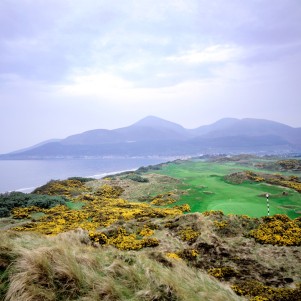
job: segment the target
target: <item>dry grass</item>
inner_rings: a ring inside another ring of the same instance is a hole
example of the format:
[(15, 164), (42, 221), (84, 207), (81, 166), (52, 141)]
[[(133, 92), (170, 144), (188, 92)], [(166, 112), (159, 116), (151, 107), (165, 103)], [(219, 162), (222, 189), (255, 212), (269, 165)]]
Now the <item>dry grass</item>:
[[(52, 238), (28, 234), (16, 235), (12, 233), (1, 233), (2, 239), (4, 235), (7, 240), (1, 240), (1, 249), (6, 248), (14, 258), (7, 267), (10, 272), (4, 298), (5, 301), (76, 300), (86, 301), (99, 300), (172, 300), (212, 300), (216, 301), (233, 300), (242, 300), (227, 287), (202, 272), (188, 266), (181, 260), (164, 259), (170, 264), (166, 265), (157, 260), (160, 256), (151, 256), (149, 251), (131, 252), (120, 251), (111, 247), (97, 248), (87, 244), (88, 234), (83, 231), (72, 231)], [(28, 245), (29, 240), (35, 241), (34, 247)]]
[(115, 176), (111, 178), (96, 180), (98, 181), (88, 182), (86, 185), (95, 189), (102, 186), (102, 185), (107, 184), (114, 186), (118, 186), (124, 189), (124, 191), (121, 196), (123, 198), (130, 201), (138, 201), (140, 197), (149, 196), (154, 196), (158, 194), (163, 194), (167, 192), (172, 191), (176, 194), (181, 194), (182, 192), (176, 188), (181, 185), (181, 181), (171, 177), (163, 175), (155, 174), (145, 174), (142, 176), (148, 180), (148, 182), (138, 182), (125, 178), (121, 175)]
[[(168, 300), (241, 300), (228, 286), (234, 284), (238, 292), (249, 283), (256, 280), (264, 288), (282, 287), (287, 289), (295, 287), (295, 283), (300, 282), (301, 247), (262, 245), (251, 238), (244, 235), (260, 221), (241, 216), (226, 216), (219, 212), (210, 212), (206, 214), (188, 214), (174, 217), (124, 221), (122, 225), (129, 231), (137, 227), (141, 229), (146, 226), (155, 229), (152, 237), (157, 238), (160, 242), (159, 246), (152, 248), (145, 248), (139, 251), (122, 251), (107, 245), (103, 246), (97, 245), (90, 239), (88, 231), (79, 229), (48, 237), (38, 233), (5, 231), (0, 232), (0, 267), (2, 272), (0, 290), (0, 296), (4, 301), (73, 300), (91, 301), (96, 300), (147, 300), (151, 301)], [(118, 223), (105, 229), (108, 233), (120, 226)], [(211, 273), (218, 281), (207, 274)]]

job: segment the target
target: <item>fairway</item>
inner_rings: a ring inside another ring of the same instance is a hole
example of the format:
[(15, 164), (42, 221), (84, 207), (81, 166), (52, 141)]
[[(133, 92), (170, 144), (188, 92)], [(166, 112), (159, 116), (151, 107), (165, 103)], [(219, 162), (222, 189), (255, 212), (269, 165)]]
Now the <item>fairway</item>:
[(272, 185), (261, 182), (246, 181), (240, 184), (235, 184), (229, 183), (224, 180), (224, 176), (229, 174), (246, 170), (259, 171), (252, 167), (241, 165), (231, 162), (224, 163), (210, 162), (199, 160), (189, 160), (163, 165), (162, 169), (156, 172), (176, 178), (181, 180), (183, 184), (181, 188), (185, 191), (178, 203), (180, 204), (189, 203), (192, 212), (202, 212), (210, 210), (221, 210), (226, 214), (244, 214), (253, 217), (259, 217), (267, 215), (266, 193), (269, 193), (270, 214), (286, 214), (292, 218), (300, 216), (298, 212), (301, 208), (301, 194), (292, 189)]

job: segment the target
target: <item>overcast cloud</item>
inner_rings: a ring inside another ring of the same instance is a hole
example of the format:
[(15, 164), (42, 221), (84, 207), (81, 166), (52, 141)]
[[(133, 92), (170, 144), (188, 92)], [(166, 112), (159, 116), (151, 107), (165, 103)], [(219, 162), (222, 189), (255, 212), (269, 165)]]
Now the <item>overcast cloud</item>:
[(0, 127), (0, 153), (16, 150), (52, 138), (63, 138), (69, 135), (97, 128), (116, 128), (129, 125), (148, 115), (155, 115), (191, 128), (214, 122), (225, 117), (270, 119), (301, 128), (301, 0), (163, 0), (85, 0), (0, 0), (0, 108), (1, 112)]

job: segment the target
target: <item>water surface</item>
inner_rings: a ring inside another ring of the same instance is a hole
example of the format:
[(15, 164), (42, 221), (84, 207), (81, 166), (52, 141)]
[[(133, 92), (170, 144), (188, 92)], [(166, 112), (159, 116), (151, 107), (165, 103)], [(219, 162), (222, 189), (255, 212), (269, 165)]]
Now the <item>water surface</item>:
[(104, 158), (102, 159), (67, 159), (45, 160), (0, 160), (0, 193), (17, 190), (19, 191), (28, 192), (32, 191), (34, 188), (42, 185), (53, 179), (64, 179), (75, 176), (100, 178), (108, 174), (128, 170), (133, 170), (142, 166), (146, 166), (161, 163), (168, 160), (168, 158)]

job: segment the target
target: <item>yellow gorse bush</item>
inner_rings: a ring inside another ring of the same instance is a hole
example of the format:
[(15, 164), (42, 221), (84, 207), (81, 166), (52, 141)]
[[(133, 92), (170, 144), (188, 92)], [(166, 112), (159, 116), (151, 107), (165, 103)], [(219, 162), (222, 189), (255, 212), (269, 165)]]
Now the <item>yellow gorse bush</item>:
[(176, 200), (170, 197), (160, 198), (157, 197), (156, 199), (155, 197), (151, 203), (153, 205), (162, 206), (171, 204), (176, 202)]
[(255, 238), (255, 240), (261, 243), (277, 245), (292, 246), (301, 246), (301, 221), (298, 219), (292, 220), (285, 215), (274, 215), (274, 216), (266, 218), (264, 222), (256, 229), (250, 232), (250, 236)]
[(213, 221), (215, 227), (219, 229), (222, 229), (227, 227), (228, 226), (228, 222), (224, 221), (218, 222), (220, 221)]
[(263, 284), (257, 281), (245, 281), (238, 284), (231, 285), (231, 287), (238, 295), (245, 296), (252, 298), (249, 300), (256, 301), (267, 300), (272, 301), (301, 300), (301, 288), (300, 284), (297, 288), (277, 288), (263, 285)]
[(171, 252), (166, 254), (167, 257), (172, 259), (181, 260), (181, 259), (178, 254), (174, 253), (175, 252)]
[(139, 235), (144, 236), (152, 236), (154, 234), (154, 230), (150, 229), (149, 227), (145, 225), (141, 231), (140, 230)]
[(286, 187), (291, 188), (299, 192), (301, 192), (301, 183), (298, 177), (294, 176), (286, 177), (279, 174), (275, 174), (267, 176), (263, 174), (250, 171), (246, 171), (246, 176), (247, 174), (248, 179), (257, 182), (262, 182), (264, 181), (271, 184), (278, 185)]
[(51, 181), (44, 185), (34, 190), (34, 193), (38, 194), (57, 195), (61, 195), (70, 197), (75, 196), (80, 194), (84, 191), (90, 191), (91, 189), (83, 184), (81, 181), (77, 180), (72, 180), (68, 179), (70, 180), (59, 180)]
[(206, 211), (202, 213), (204, 216), (210, 216), (221, 217), (225, 214), (221, 211), (219, 210), (209, 210), (211, 211)]
[(41, 209), (35, 206), (30, 206), (32, 207), (18, 207), (13, 209), (12, 212), (13, 218), (18, 219), (23, 219), (30, 218), (31, 213), (39, 211), (41, 211)]
[(190, 204), (182, 204), (184, 205), (174, 206), (174, 208), (179, 210), (183, 212), (190, 212), (191, 210), (190, 206), (188, 205)]
[(214, 277), (220, 279), (224, 278), (228, 278), (236, 275), (238, 273), (231, 267), (225, 266), (227, 267), (211, 268), (207, 271), (208, 273), (209, 274)]
[(189, 242), (194, 242), (200, 234), (198, 231), (194, 231), (191, 227), (186, 227), (188, 228), (183, 229), (178, 232), (179, 237), (180, 235), (181, 240)]
[(175, 195), (173, 192), (166, 192), (168, 193), (160, 194), (159, 194), (151, 198), (151, 202), (149, 202), (153, 205), (159, 206), (163, 206), (172, 204), (176, 202)]
[(177, 253), (179, 256), (181, 258), (188, 261), (192, 261), (196, 259), (197, 258), (199, 254), (197, 250), (189, 248), (181, 250)]
[(122, 250), (138, 250), (144, 247), (153, 247), (158, 245), (159, 244), (159, 240), (155, 238), (146, 238), (140, 239), (137, 234), (133, 233), (127, 233), (127, 232), (124, 228), (120, 227), (119, 227), (116, 233), (110, 237), (109, 237), (105, 234), (101, 232), (90, 231), (89, 236), (91, 240), (102, 245), (106, 245), (105, 244), (114, 246), (119, 249)]
[(33, 221), (19, 227), (15, 227), (14, 230), (21, 231), (33, 231), (49, 235), (55, 235), (67, 231), (79, 228), (89, 231), (90, 238), (93, 242), (101, 244), (109, 244), (123, 250), (134, 250), (141, 249), (142, 247), (158, 245), (159, 241), (155, 238), (149, 238), (156, 232), (146, 225), (136, 231), (138, 233), (126, 233), (125, 230), (119, 230), (118, 235), (108, 237), (103, 233), (97, 231), (97, 229), (107, 227), (119, 221), (127, 221), (142, 218), (159, 218), (169, 216), (173, 217), (183, 213), (180, 209), (172, 208), (159, 208), (153, 207), (149, 204), (132, 202), (127, 201), (118, 197), (121, 191), (120, 189), (108, 185), (104, 185), (97, 190), (96, 194), (85, 194), (77, 197), (76, 201), (84, 202), (84, 206), (79, 210), (72, 210), (65, 206), (61, 205), (48, 209), (42, 209), (37, 207), (21, 208), (15, 208), (13, 213), (14, 218), (29, 218), (32, 213), (40, 212), (44, 214), (38, 221)]

